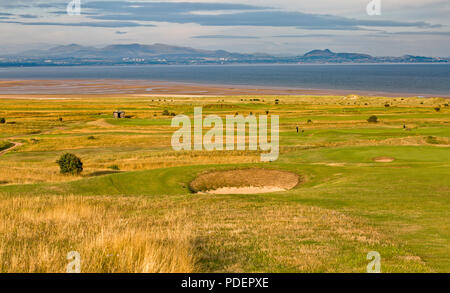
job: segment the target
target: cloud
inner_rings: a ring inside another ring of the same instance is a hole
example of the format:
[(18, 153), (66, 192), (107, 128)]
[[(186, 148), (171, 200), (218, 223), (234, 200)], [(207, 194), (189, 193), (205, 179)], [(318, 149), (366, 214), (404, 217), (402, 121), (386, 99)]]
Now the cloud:
[(380, 31), (379, 33), (375, 34), (370, 34), (366, 36), (371, 37), (383, 37), (402, 36), (450, 36), (450, 32), (448, 31), (410, 31), (396, 32), (392, 32)]
[(200, 35), (198, 36), (194, 36), (191, 38), (204, 39), (259, 39), (259, 37), (253, 36), (248, 36), (230, 35)]
[[(86, 21), (81, 23), (69, 22), (56, 22), (51, 25), (48, 21), (44, 24), (34, 23), (38, 25), (89, 26), (100, 26), (111, 27), (114, 23), (127, 23), (131, 26), (140, 26), (136, 22), (144, 21), (174, 23), (183, 24), (192, 23), (204, 26), (237, 26), (290, 27), (313, 30), (359, 30), (380, 27), (392, 27), (434, 28), (442, 26), (438, 24), (432, 24), (422, 21), (401, 21), (362, 19), (350, 18), (326, 14), (320, 14), (304, 13), (296, 11), (286, 11), (266, 6), (230, 3), (196, 2), (148, 2), (106, 1), (82, 2), (82, 14), (89, 20), (102, 20), (91, 25)], [(33, 4), (33, 7), (39, 7), (43, 9), (52, 8), (58, 9), (46, 13), (64, 15), (66, 3), (59, 2), (57, 3), (41, 3)], [(30, 14), (23, 18), (33, 18)], [(20, 23), (27, 25), (29, 23)]]
[(393, 35), (429, 35), (446, 36), (450, 36), (450, 32), (446, 31), (411, 31), (409, 32), (399, 32), (387, 33), (387, 32), (384, 34)]
[(291, 35), (275, 35), (271, 37), (278, 38), (319, 38), (326, 37), (326, 38), (330, 37), (334, 37), (336, 35), (328, 34), (304, 34), (300, 35), (295, 34)]
[(23, 14), (21, 15), (17, 15), (20, 16), (22, 18), (26, 18), (31, 19), (38, 18), (37, 16), (28, 14)]
[(66, 26), (89, 27), (102, 27), (106, 28), (129, 27), (155, 27), (155, 25), (149, 24), (142, 24), (134, 22), (117, 21), (97, 22), (75, 22), (71, 23), (53, 22), (32, 22), (10, 21), (1, 21), (0, 23), (6, 23), (19, 24), (31, 26)]
[[(103, 14), (92, 18), (96, 19), (107, 20), (149, 21), (179, 23), (196, 23), (205, 26), (261, 26), (284, 27), (293, 27), (309, 29), (322, 29), (341, 30), (346, 29), (353, 30), (362, 27), (415, 27), (426, 28), (439, 26), (420, 21), (418, 22), (412, 22), (381, 20), (362, 20), (330, 15), (312, 14), (288, 11), (282, 11), (267, 7), (238, 4), (210, 3), (151, 2), (91, 2), (84, 5), (88, 9)], [(223, 11), (224, 9), (227, 13), (194, 13), (200, 11)]]

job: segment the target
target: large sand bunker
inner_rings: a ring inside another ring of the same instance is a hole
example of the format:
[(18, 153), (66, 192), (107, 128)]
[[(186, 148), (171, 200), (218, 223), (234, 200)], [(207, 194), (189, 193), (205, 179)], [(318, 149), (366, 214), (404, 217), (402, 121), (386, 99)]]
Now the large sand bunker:
[(299, 177), (297, 174), (285, 171), (273, 170), (267, 169), (254, 168), (250, 169), (241, 169), (235, 170), (215, 171), (201, 174), (190, 183), (190, 189), (194, 192), (199, 193), (222, 194), (249, 194), (264, 193), (284, 191), (294, 188), (299, 182)]

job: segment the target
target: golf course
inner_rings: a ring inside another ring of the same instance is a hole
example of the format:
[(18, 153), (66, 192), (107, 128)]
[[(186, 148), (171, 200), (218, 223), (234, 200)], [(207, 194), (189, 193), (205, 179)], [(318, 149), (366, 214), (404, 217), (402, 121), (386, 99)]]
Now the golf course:
[[(352, 95), (236, 95), (222, 96), (114, 94), (3, 94), (0, 101), (0, 152), (0, 273), (45, 272), (64, 273), (70, 260), (66, 258), (70, 251), (80, 252), (82, 272), (182, 272), (271, 272), (278, 273), (313, 272), (366, 273), (368, 263), (367, 254), (374, 250), (381, 255), (381, 272), (450, 272), (450, 99), (437, 97), (387, 97)], [(279, 155), (277, 161), (261, 162), (261, 150), (173, 150), (170, 139), (177, 128), (170, 125), (175, 115), (185, 115), (193, 119), (194, 107), (201, 107), (204, 115), (217, 115), (225, 120), (226, 115), (279, 116)], [(61, 174), (57, 161), (65, 153), (75, 154), (82, 161), (83, 171), (76, 174)], [(125, 118), (114, 118), (113, 113), (119, 110), (125, 112)]]

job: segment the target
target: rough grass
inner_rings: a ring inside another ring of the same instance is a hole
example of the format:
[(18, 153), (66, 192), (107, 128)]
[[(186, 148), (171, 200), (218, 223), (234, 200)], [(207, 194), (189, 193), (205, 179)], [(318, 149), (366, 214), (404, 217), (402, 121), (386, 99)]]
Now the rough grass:
[(54, 197), (44, 196), (22, 197), (4, 197), (0, 198), (0, 232), (3, 236), (0, 241), (0, 272), (65, 272), (68, 262), (66, 256), (71, 251), (79, 251), (82, 261), (82, 272), (112, 273), (117, 272), (147, 273), (164, 272), (170, 273), (179, 272), (193, 272), (195, 263), (191, 245), (191, 228), (185, 216), (179, 211), (165, 215), (160, 218), (146, 212), (150, 203), (139, 199), (87, 198), (76, 196)]
[(385, 258), (384, 270), (393, 272), (404, 271), (428, 271), (420, 257), (412, 255), (362, 220), (330, 210), (290, 203), (282, 203), (271, 201), (233, 201), (226, 197), (214, 199), (203, 197), (193, 199), (189, 196), (161, 199), (100, 196), (101, 197), (35, 195), (31, 197), (15, 196), (0, 196), (0, 232), (3, 236), (0, 240), (0, 272), (65, 272), (69, 262), (66, 258), (68, 251), (78, 251), (81, 256), (81, 272), (334, 272), (338, 271), (365, 272), (365, 253), (374, 249), (382, 252)]

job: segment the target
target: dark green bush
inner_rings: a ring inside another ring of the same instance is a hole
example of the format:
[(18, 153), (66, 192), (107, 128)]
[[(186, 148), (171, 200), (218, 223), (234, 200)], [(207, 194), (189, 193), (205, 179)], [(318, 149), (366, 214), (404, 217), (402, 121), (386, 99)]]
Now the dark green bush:
[(69, 174), (76, 175), (80, 174), (83, 170), (83, 164), (80, 158), (79, 159), (76, 155), (69, 153), (67, 153), (63, 155), (56, 161), (59, 165), (60, 167), (60, 172), (63, 174)]
[(370, 123), (377, 123), (378, 121), (378, 120), (377, 116), (373, 115), (371, 116), (366, 120)]
[(2, 117), (1, 119), (0, 117), (0, 124), (2, 124), (6, 123), (6, 119)]
[(432, 136), (428, 136), (426, 139), (426, 142), (430, 144), (438, 144), (440, 143), (438, 139), (436, 137)]
[(116, 164), (108, 166), (109, 169), (116, 170), (120, 170), (119, 166)]

